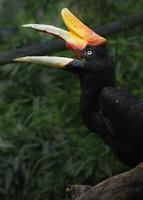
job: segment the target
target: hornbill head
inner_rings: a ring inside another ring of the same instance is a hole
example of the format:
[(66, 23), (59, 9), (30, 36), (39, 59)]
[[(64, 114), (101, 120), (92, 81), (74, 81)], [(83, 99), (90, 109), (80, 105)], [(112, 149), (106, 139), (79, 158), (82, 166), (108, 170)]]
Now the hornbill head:
[(105, 39), (97, 34), (89, 28), (78, 19), (66, 8), (64, 8), (61, 12), (62, 17), (65, 24), (68, 30), (68, 31), (52, 26), (48, 25), (36, 24), (27, 24), (22, 26), (24, 27), (28, 27), (39, 31), (48, 33), (56, 36), (59, 37), (65, 41), (66, 45), (66, 47), (70, 49), (76, 53), (77, 57), (77, 59), (61, 57), (49, 56), (29, 56), (18, 58), (17, 57), (14, 61), (22, 62), (26, 62), (37, 63), (46, 65), (58, 68), (66, 69), (72, 72), (77, 72), (77, 74), (80, 70), (88, 68), (91, 64), (88, 65), (89, 62), (92, 63), (92, 67), (94, 64), (94, 60), (101, 56), (99, 55), (104, 55), (106, 51), (106, 39)]

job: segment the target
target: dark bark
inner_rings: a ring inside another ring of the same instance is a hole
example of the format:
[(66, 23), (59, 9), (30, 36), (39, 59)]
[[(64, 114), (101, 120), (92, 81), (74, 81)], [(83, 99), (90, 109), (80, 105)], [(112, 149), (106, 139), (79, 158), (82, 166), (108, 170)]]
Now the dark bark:
[[(28, 56), (36, 55), (34, 56), (43, 55), (47, 55), (61, 51), (65, 49), (65, 45), (64, 42), (58, 39), (54, 39), (56, 40), (50, 40), (46, 42), (43, 44), (37, 44), (21, 48), (17, 49), (13, 49), (8, 52), (2, 53), (0, 53), (0, 64), (6, 64), (12, 62), (13, 59), (15, 58), (30, 55)], [(120, 20), (111, 22), (95, 29), (93, 30), (103, 36), (106, 36), (118, 33), (119, 32), (123, 32), (130, 29), (134, 27), (141, 26), (143, 25), (143, 12), (127, 17), (124, 18)]]
[(67, 189), (68, 193), (69, 193), (72, 200), (142, 200), (143, 198), (143, 163), (141, 163), (135, 168), (131, 170), (115, 176), (111, 177), (108, 179), (92, 187), (93, 186), (83, 185), (69, 185)]

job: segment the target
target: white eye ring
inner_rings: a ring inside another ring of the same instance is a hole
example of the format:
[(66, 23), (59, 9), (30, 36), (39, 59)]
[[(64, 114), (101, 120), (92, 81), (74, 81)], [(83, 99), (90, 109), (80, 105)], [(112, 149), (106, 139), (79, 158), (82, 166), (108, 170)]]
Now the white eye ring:
[(89, 56), (93, 54), (93, 51), (89, 50), (85, 53), (88, 55), (89, 55)]

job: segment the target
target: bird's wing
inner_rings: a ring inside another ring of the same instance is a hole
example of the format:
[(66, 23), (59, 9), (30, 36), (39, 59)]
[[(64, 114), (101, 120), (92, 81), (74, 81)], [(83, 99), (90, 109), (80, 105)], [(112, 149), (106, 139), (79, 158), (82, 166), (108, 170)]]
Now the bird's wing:
[(109, 118), (113, 127), (115, 131), (114, 131), (117, 137), (117, 134), (120, 139), (120, 137), (129, 138), (136, 139), (138, 136), (143, 142), (143, 103), (139, 101), (133, 96), (128, 93), (117, 88), (110, 87), (106, 87), (102, 92), (100, 99), (100, 108), (103, 114), (107, 118)]

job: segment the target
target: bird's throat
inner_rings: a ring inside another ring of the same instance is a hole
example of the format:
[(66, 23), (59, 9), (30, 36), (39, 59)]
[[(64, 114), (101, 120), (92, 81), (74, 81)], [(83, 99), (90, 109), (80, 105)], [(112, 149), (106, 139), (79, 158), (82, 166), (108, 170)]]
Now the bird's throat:
[(95, 121), (94, 119), (99, 110), (98, 101), (98, 99), (95, 95), (91, 94), (87, 94), (89, 95), (82, 93), (81, 92), (80, 103), (80, 113), (83, 121), (87, 128), (91, 129), (89, 130), (95, 131)]
[(112, 79), (111, 77), (108, 82), (108, 80), (96, 78), (96, 76), (94, 76), (94, 74), (89, 75), (88, 73), (88, 76), (83, 76), (83, 74), (80, 78), (81, 95), (80, 100), (80, 113), (83, 121), (87, 128), (95, 132), (97, 129), (97, 125), (100, 113), (100, 97), (102, 90), (106, 87), (110, 86), (114, 86), (114, 74)]
[(98, 114), (99, 110), (99, 101), (100, 93), (102, 90), (102, 88), (97, 88), (94, 82), (92, 84), (88, 82), (82, 84), (82, 82), (80, 82), (81, 89), (80, 106), (80, 113), (83, 121), (87, 128), (88, 128), (93, 131), (95, 131), (95, 122), (96, 114)]

